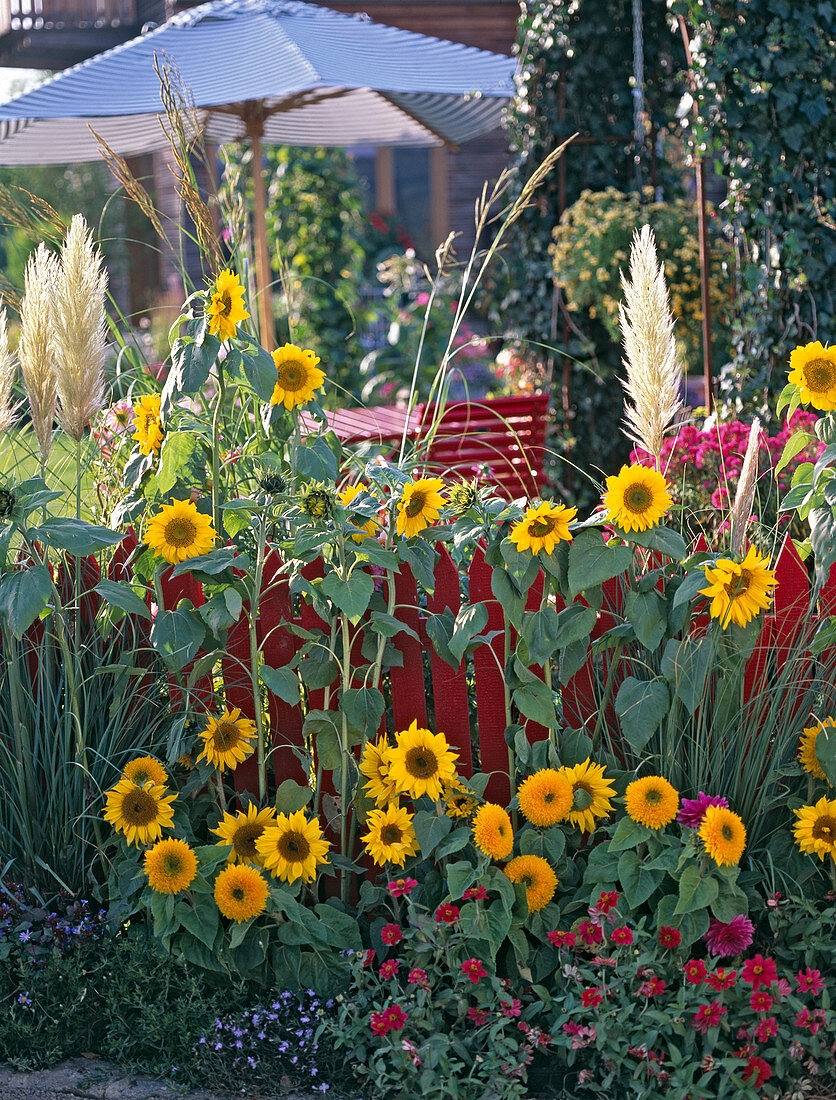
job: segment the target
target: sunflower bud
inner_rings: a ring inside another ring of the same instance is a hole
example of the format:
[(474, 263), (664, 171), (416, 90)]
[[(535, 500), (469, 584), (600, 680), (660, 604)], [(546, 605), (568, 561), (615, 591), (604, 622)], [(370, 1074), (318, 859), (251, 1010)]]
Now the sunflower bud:
[(477, 482), (456, 484), (448, 492), (448, 507), (453, 514), (458, 517), (463, 515), (479, 503), (479, 496)]
[(285, 478), (275, 470), (268, 468), (261, 468), (258, 473), (258, 484), (262, 490), (272, 495), (285, 492), (287, 485)]
[(0, 519), (4, 519), (8, 517), (12, 514), (16, 501), (16, 497), (14, 491), (8, 488), (0, 487)]
[(320, 520), (329, 518), (334, 508), (334, 495), (326, 489), (312, 485), (304, 494), (299, 501), (301, 510), (311, 519)]

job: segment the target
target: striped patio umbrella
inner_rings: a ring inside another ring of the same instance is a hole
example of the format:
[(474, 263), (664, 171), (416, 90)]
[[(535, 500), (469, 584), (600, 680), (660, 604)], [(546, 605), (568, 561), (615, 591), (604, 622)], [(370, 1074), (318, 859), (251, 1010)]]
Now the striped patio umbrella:
[(100, 150), (91, 128), (119, 155), (130, 156), (167, 147), (156, 64), (173, 65), (191, 96), (206, 140), (221, 143), (248, 138), (252, 145), (254, 172), (254, 233), (262, 336), (268, 342), (273, 339), (261, 142), (295, 145), (459, 145), (497, 126), (505, 100), (513, 93), (513, 59), (372, 22), (364, 15), (348, 15), (299, 0), (215, 0), (178, 14), (158, 28), (85, 61), (0, 106), (0, 164), (69, 163), (99, 158)]

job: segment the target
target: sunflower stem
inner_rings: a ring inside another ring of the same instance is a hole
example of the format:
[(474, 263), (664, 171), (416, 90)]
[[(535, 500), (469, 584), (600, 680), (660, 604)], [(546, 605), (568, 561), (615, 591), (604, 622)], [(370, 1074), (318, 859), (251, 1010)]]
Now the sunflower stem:
[[(546, 610), (549, 604), (551, 579), (548, 573), (543, 570), (543, 591), (541, 600), (540, 611)], [(543, 668), (545, 683), (551, 697), (553, 697), (552, 685), (552, 660), (550, 655), (544, 663)], [(552, 745), (557, 749), (556, 740), (556, 728), (550, 728), (549, 733), (549, 739)]]
[[(342, 857), (347, 858), (348, 832), (348, 784), (349, 750), (348, 721), (345, 709), (341, 705), (341, 742), (340, 797), (340, 844)], [(343, 696), (349, 689), (351, 682), (351, 648), (348, 616), (342, 611), (339, 616), (342, 641), (341, 683)], [(345, 548), (345, 533), (340, 532), (337, 544), (341, 577), (346, 578)], [(349, 883), (347, 870), (343, 868), (341, 872), (341, 895), (344, 903), (348, 905), (349, 895)]]
[(217, 375), (218, 389), (212, 422), (212, 453), (211, 457), (212, 479), (212, 512), (216, 538), (216, 545), (221, 546), (223, 541), (223, 532), (221, 518), (220, 467), (220, 422), (224, 399), (223, 367), (220, 361), (217, 361)]
[[(516, 757), (513, 743), (508, 743), (508, 760), (510, 795), (511, 801), (516, 795)], [(507, 670), (510, 655), (511, 645), (510, 624), (506, 616), (504, 618), (503, 643), (504, 662), (503, 667), (503, 673)], [(507, 676), (503, 674), (503, 681), (505, 716), (505, 726), (506, 730), (511, 726), (511, 691)], [(516, 810), (512, 810), (512, 824), (515, 831), (518, 825)]]
[(216, 769), (215, 778), (215, 783), (217, 790), (219, 803), (222, 813), (227, 813), (227, 803), (224, 789), (222, 769), (220, 767)]
[(267, 791), (264, 719), (259, 681), (259, 650), (257, 636), (257, 625), (264, 566), (267, 529), (267, 516), (262, 516), (258, 531), (256, 564), (248, 616), (250, 663), (250, 675), (255, 719), (257, 731), (257, 752), (259, 795), (259, 805), (264, 806)]

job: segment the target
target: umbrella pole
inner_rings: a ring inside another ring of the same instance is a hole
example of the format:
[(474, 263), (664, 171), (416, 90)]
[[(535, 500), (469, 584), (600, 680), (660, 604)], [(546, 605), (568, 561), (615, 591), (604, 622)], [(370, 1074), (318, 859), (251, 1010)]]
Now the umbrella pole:
[(263, 158), (262, 147), (263, 121), (262, 117), (254, 117), (247, 128), (251, 144), (254, 205), (253, 235), (257, 282), (257, 292), (260, 342), (269, 352), (275, 349), (274, 321), (272, 308), (271, 275), (266, 223), (266, 194), (263, 171)]

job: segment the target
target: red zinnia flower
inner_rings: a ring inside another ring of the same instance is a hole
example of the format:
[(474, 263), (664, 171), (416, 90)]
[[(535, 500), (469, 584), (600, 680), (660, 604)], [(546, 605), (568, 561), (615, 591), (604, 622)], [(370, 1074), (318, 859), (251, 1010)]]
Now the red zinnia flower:
[(742, 980), (753, 987), (756, 992), (761, 985), (768, 986), (777, 980), (777, 971), (774, 961), (770, 958), (764, 958), (761, 954), (757, 954), (752, 958), (745, 961), (741, 974)]
[(500, 1008), (502, 1015), (509, 1018), (519, 1016), (521, 1012), (521, 1002), (519, 999), (513, 998), (511, 1002), (504, 1001), (500, 1001)]
[(451, 903), (446, 902), (438, 906), (434, 914), (434, 918), (436, 922), (441, 923), (453, 924), (457, 922), (459, 918), (460, 912), (459, 908)]
[(599, 913), (607, 915), (612, 909), (616, 907), (620, 899), (620, 895), (615, 891), (601, 892), (599, 898), (593, 908)]
[(580, 923), (578, 931), (585, 944), (590, 946), (599, 944), (603, 942), (603, 935), (600, 926), (591, 921), (587, 920)]
[(566, 947), (568, 948), (576, 946), (577, 938), (574, 933), (556, 930), (548, 933), (546, 937), (549, 943), (555, 947)]
[(760, 1043), (766, 1043), (768, 1039), (775, 1036), (778, 1031), (778, 1025), (775, 1017), (765, 1017), (757, 1026), (754, 1030), (754, 1037)]
[(376, 952), (372, 949), (368, 949), (365, 953), (363, 961), (363, 967), (368, 967), (374, 962), (376, 957)]
[(703, 1034), (707, 1034), (708, 1028), (718, 1026), (721, 1016), (727, 1012), (726, 1008), (715, 1000), (706, 1005), (700, 1007), (694, 1017), (692, 1023), (693, 1029)]
[(480, 979), (487, 976), (487, 972), (484, 967), (481, 961), (476, 958), (472, 958), (465, 961), (460, 964), (460, 969), (474, 984), (478, 983)]
[(488, 890), (483, 886), (480, 885), (471, 887), (464, 891), (462, 896), (464, 900), (484, 900), (488, 898)]
[(387, 883), (387, 889), (391, 896), (396, 897), (407, 895), (418, 885), (417, 881), (413, 878), (401, 878)]
[(370, 1014), (370, 1025), (374, 1034), (384, 1036), (390, 1031), (402, 1030), (407, 1020), (407, 1015), (399, 1005), (393, 1005), (383, 1011)]
[(631, 945), (634, 941), (633, 933), (629, 927), (625, 926), (621, 926), (612, 930), (610, 937), (612, 942), (619, 945)]
[(661, 946), (670, 949), (675, 949), (681, 944), (681, 935), (678, 929), (671, 926), (662, 926), (658, 932), (658, 941)]
[(382, 979), (387, 980), (394, 978), (397, 974), (401, 962), (391, 959), (386, 961), (381, 965), (379, 973)]
[(716, 973), (706, 975), (706, 981), (713, 990), (717, 992), (733, 988), (735, 984), (737, 976), (737, 971), (727, 972), (722, 968), (718, 968)]
[(690, 959), (684, 966), (684, 971), (687, 982), (692, 985), (697, 986), (701, 985), (706, 978), (707, 968), (702, 960)]
[(743, 1080), (752, 1080), (752, 1084), (755, 1089), (759, 1089), (771, 1076), (771, 1068), (762, 1058), (755, 1056), (750, 1058), (746, 1067), (741, 1074)]
[(822, 991), (824, 987), (824, 983), (821, 979), (821, 972), (817, 969), (812, 969), (808, 967), (805, 971), (799, 971), (796, 976), (797, 985), (801, 992), (808, 992), (816, 994)]
[(603, 1000), (603, 995), (600, 987), (592, 987), (584, 989), (581, 995), (581, 1001), (583, 1006), (587, 1008), (597, 1006), (601, 1004)]
[(381, 930), (381, 939), (382, 943), (389, 946), (393, 946), (399, 943), (403, 938), (403, 932), (398, 924), (390, 923), (383, 926)]
[(407, 981), (420, 987), (429, 990), (429, 981), (426, 971), (420, 968), (413, 968), (408, 975)]
[(467, 1018), (477, 1026), (479, 1026), (486, 1022), (489, 1017), (488, 1012), (478, 1007), (470, 1007), (467, 1011)]
[(660, 996), (665, 992), (666, 986), (665, 980), (653, 975), (650, 979), (640, 985), (638, 989), (639, 995), (648, 998), (656, 996)]
[(750, 1006), (753, 1011), (765, 1012), (770, 1010), (773, 1004), (773, 999), (768, 992), (764, 991), (752, 992), (750, 999)]

